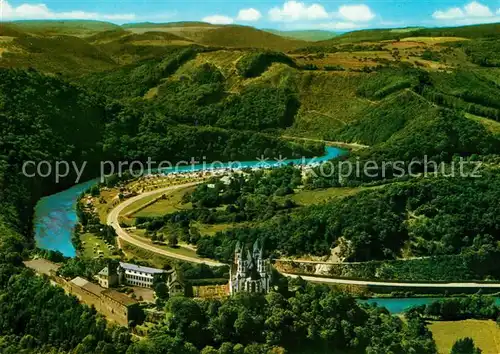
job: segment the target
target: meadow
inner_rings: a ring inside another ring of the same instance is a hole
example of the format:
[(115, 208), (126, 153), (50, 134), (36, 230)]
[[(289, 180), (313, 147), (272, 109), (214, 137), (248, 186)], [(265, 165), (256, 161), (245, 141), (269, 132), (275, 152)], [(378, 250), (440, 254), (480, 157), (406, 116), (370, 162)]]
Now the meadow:
[(428, 326), (432, 333), (438, 349), (439, 354), (446, 354), (450, 353), (452, 347), (456, 340), (462, 338), (469, 337), (473, 339), (477, 347), (481, 349), (483, 354), (495, 354), (500, 353), (500, 330), (495, 322), (490, 320), (479, 320), (469, 319), (461, 321), (437, 321), (431, 322)]

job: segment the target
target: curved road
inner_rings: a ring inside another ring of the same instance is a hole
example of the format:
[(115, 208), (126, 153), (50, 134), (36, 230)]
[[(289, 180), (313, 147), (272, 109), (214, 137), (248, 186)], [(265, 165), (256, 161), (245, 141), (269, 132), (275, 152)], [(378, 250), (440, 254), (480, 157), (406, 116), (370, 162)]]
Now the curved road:
[[(182, 255), (162, 249), (141, 241), (129, 235), (119, 224), (118, 217), (125, 208), (138, 201), (149, 196), (182, 188), (193, 186), (203, 182), (194, 182), (172, 186), (144, 193), (126, 200), (113, 209), (107, 216), (107, 224), (114, 228), (119, 238), (129, 243), (141, 248), (172, 258), (194, 263), (204, 263), (210, 266), (220, 266), (225, 265), (216, 261)], [(389, 282), (365, 280), (357, 280), (337, 278), (329, 278), (304, 275), (300, 275), (301, 278), (307, 281), (328, 284), (340, 284), (370, 286), (375, 286), (429, 288), (500, 288), (500, 283), (456, 283), (417, 283)], [(299, 277), (299, 275), (286, 273), (281, 273), (285, 276), (293, 278)]]
[[(353, 285), (376, 286), (401, 287), (408, 288), (408, 287), (423, 288), (500, 288), (500, 283), (459, 283), (455, 282), (451, 283), (420, 283), (388, 282), (379, 281), (359, 280), (354, 280), (338, 278), (329, 278), (310, 276), (304, 275), (300, 275), (301, 278), (307, 281), (328, 284), (342, 284)], [(286, 273), (281, 273), (285, 276), (298, 279), (299, 275)]]
[(159, 189), (152, 191), (143, 193), (139, 195), (126, 200), (113, 209), (107, 216), (107, 224), (113, 227), (117, 235), (120, 239), (136, 246), (168, 257), (177, 259), (188, 262), (197, 263), (204, 263), (210, 266), (222, 266), (224, 264), (211, 260), (187, 256), (165, 250), (139, 240), (128, 234), (119, 224), (118, 217), (125, 208), (138, 201), (149, 196), (182, 188), (193, 186), (202, 182), (193, 182), (180, 185), (176, 185)]

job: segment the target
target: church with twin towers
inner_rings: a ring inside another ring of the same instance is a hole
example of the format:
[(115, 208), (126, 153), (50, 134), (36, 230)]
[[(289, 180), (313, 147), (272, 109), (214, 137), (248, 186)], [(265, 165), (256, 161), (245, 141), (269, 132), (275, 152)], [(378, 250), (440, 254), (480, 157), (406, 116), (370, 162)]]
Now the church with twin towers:
[(264, 294), (270, 291), (271, 272), (269, 260), (263, 258), (263, 245), (258, 239), (254, 244), (252, 250), (242, 245), (238, 242), (235, 249), (235, 254), (233, 263), (230, 269), (230, 294), (233, 295), (239, 292), (258, 293)]

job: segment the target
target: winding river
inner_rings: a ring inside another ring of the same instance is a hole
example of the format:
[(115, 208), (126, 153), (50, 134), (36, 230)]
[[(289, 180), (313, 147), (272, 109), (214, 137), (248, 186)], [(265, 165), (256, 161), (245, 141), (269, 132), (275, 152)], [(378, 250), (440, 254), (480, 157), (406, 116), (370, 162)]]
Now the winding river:
[[(35, 208), (34, 221), (34, 234), (37, 246), (43, 249), (59, 251), (64, 255), (68, 257), (76, 257), (76, 251), (71, 241), (74, 228), (77, 222), (76, 207), (76, 202), (81, 193), (97, 183), (97, 179), (78, 184), (64, 191), (41, 199), (37, 204)], [(327, 161), (346, 153), (347, 151), (333, 147), (326, 147), (326, 153), (322, 157), (311, 159), (293, 159), (277, 162), (270, 160), (266, 162), (260, 161), (245, 161), (238, 163), (241, 168), (249, 168), (261, 166), (274, 166), (292, 163), (297, 164), (304, 164)], [(200, 171), (207, 168), (207, 164), (198, 164), (200, 165), (178, 167), (175, 171), (184, 172)], [(217, 164), (215, 168), (224, 168), (235, 167), (234, 164), (225, 163), (223, 164)], [(165, 174), (173, 172), (173, 169), (161, 170)]]
[[(35, 239), (38, 247), (50, 250), (59, 251), (67, 257), (76, 257), (76, 251), (71, 241), (74, 228), (77, 222), (76, 206), (76, 202), (79, 196), (90, 187), (98, 183), (97, 179), (78, 184), (64, 191), (41, 199), (37, 204), (35, 208), (34, 221), (34, 227)], [(402, 313), (410, 307), (427, 304), (439, 299), (439, 297), (417, 297), (415, 298), (375, 298), (364, 300), (358, 300), (362, 303), (376, 303), (380, 306), (386, 307), (391, 313), (397, 314)], [(332, 147), (327, 147), (325, 155), (319, 158), (302, 160), (289, 160), (278, 163), (269, 162), (267, 166), (274, 166), (291, 163), (298, 164), (327, 161), (346, 153), (347, 151)], [(207, 165), (201, 165), (179, 167), (176, 171), (185, 171), (187, 172), (203, 170)], [(262, 161), (246, 161), (240, 163), (240, 167), (249, 168), (263, 165)], [(217, 168), (235, 167), (228, 164), (217, 165)], [(163, 173), (172, 173), (172, 169), (162, 170)], [(500, 305), (500, 299), (496, 298), (497, 304)]]
[[(395, 314), (399, 314), (404, 312), (412, 307), (429, 304), (436, 301), (444, 298), (441, 297), (411, 297), (407, 298), (372, 298), (364, 300), (357, 300), (361, 303), (373, 304), (377, 304), (378, 306), (387, 308), (391, 313)], [(497, 306), (500, 306), (500, 298), (495, 297), (495, 302)]]

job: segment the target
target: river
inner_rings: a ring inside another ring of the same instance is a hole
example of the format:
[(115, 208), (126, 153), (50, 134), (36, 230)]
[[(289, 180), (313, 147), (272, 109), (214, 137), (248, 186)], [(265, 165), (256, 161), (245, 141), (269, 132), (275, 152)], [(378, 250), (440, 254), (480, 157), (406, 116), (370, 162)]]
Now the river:
[[(64, 255), (68, 257), (76, 257), (76, 251), (71, 241), (74, 228), (77, 222), (76, 207), (76, 202), (81, 193), (97, 183), (98, 179), (78, 184), (66, 190), (56, 194), (42, 198), (37, 204), (35, 208), (34, 221), (34, 234), (36, 243), (39, 248), (50, 250), (59, 251)], [(327, 161), (346, 153), (347, 151), (333, 147), (326, 147), (326, 154), (318, 158), (301, 160), (302, 159), (286, 160), (278, 163), (273, 160), (266, 161), (269, 166), (275, 166), (279, 164), (286, 164), (291, 163), (298, 164)], [(200, 164), (192, 166), (184, 166), (177, 168), (177, 171), (185, 171), (187, 172), (203, 170), (207, 165)], [(240, 168), (262, 166), (263, 161), (244, 161), (239, 163)], [(214, 167), (221, 168), (234, 167), (235, 164), (225, 164), (218, 164)], [(173, 169), (162, 170), (163, 173), (171, 173)]]
[[(365, 303), (372, 304), (376, 303), (379, 306), (387, 308), (391, 313), (396, 314), (400, 314), (412, 307), (429, 304), (438, 300), (444, 299), (441, 297), (417, 297), (413, 298), (409, 297), (410, 298), (372, 298), (364, 300), (357, 300), (361, 303)], [(500, 306), (500, 298), (496, 297), (495, 299), (496, 305)]]
[[(76, 251), (71, 241), (74, 228), (77, 222), (76, 206), (76, 202), (79, 196), (90, 187), (98, 183), (97, 179), (78, 184), (64, 191), (41, 199), (37, 204), (35, 208), (34, 221), (34, 230), (36, 243), (39, 248), (57, 251), (68, 257), (76, 257)], [(386, 307), (391, 313), (397, 314), (402, 313), (406, 310), (411, 307), (430, 303), (439, 299), (439, 297), (419, 297), (415, 298), (375, 298), (364, 300), (357, 300), (362, 303), (376, 303), (380, 306)], [(346, 152), (337, 148), (327, 147), (326, 154), (320, 158), (301, 160), (289, 160), (281, 163), (283, 164), (292, 162), (296, 164), (315, 162), (328, 161)], [(199, 171), (206, 167), (206, 165), (196, 165), (179, 168), (178, 171)], [(253, 167), (262, 165), (262, 161), (246, 161), (241, 163), (241, 167)], [(223, 168), (228, 167), (227, 163), (216, 167)], [(164, 170), (163, 173), (169, 173), (173, 170)], [(500, 305), (500, 299), (496, 298), (497, 304)]]

